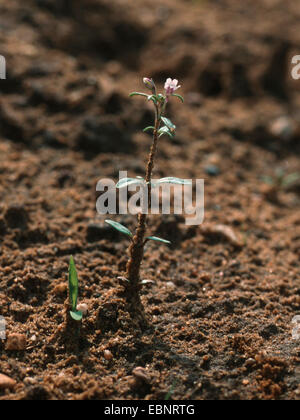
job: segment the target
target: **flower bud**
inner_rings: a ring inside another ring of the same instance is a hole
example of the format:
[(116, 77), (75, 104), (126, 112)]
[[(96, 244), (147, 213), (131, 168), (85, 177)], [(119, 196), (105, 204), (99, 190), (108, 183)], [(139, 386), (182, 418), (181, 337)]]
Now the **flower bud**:
[(147, 88), (151, 90), (154, 95), (156, 92), (156, 87), (154, 81), (152, 79), (145, 77), (144, 79), (143, 77), (143, 82)]

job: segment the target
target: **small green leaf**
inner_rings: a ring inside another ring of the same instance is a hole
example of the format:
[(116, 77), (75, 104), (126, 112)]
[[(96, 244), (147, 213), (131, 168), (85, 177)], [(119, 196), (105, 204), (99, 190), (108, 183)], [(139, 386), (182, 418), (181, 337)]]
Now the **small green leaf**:
[(176, 126), (167, 118), (165, 117), (161, 117), (161, 119), (166, 126), (168, 127), (171, 132), (174, 132), (176, 130)]
[(151, 240), (164, 243), (167, 244), (171, 244), (171, 242), (167, 240), (154, 236), (147, 237), (148, 240)]
[(156, 283), (152, 280), (150, 280), (144, 279), (146, 280), (142, 280), (140, 283), (141, 285), (154, 284)]
[(132, 237), (133, 236), (129, 229), (128, 229), (120, 223), (109, 220), (106, 220), (104, 221), (118, 231), (130, 237)]
[(158, 131), (159, 135), (159, 138), (164, 135), (167, 135), (172, 138), (174, 137), (174, 135), (167, 126), (163, 126), (165, 127), (161, 127)]
[(174, 393), (175, 388), (178, 381), (178, 379), (175, 379), (175, 380), (172, 385), (169, 391), (166, 395), (164, 399), (166, 401), (170, 400), (172, 396)]
[(162, 104), (166, 99), (166, 97), (164, 95), (160, 94), (158, 94), (157, 97), (157, 98)]
[(144, 180), (139, 178), (123, 178), (116, 184), (116, 188), (120, 189), (121, 188), (128, 187), (129, 185), (133, 185), (137, 184), (138, 185), (142, 185), (144, 184)]
[(73, 256), (70, 257), (69, 270), (69, 294), (70, 302), (72, 307), (72, 311), (76, 311), (78, 295), (78, 279), (77, 272)]
[(192, 185), (192, 182), (190, 180), (186, 180), (174, 177), (166, 177), (157, 181), (157, 184), (165, 184), (167, 183), (181, 185)]
[(143, 131), (143, 132), (147, 132), (151, 130), (154, 130), (156, 128), (152, 126), (150, 126), (146, 127)]
[(292, 173), (288, 175), (283, 179), (282, 184), (285, 187), (287, 187), (291, 185), (300, 181), (300, 173)]
[(120, 282), (124, 284), (124, 283), (127, 284), (125, 283), (130, 283), (130, 281), (126, 278), (122, 276), (120, 276), (116, 278), (120, 281)]
[(138, 96), (148, 97), (148, 95), (144, 93), (138, 92), (134, 92), (130, 93), (129, 97)]
[(157, 104), (158, 100), (157, 96), (155, 95), (148, 95), (148, 101), (152, 100), (154, 104)]
[(270, 176), (262, 176), (261, 179), (264, 183), (272, 186), (275, 185), (275, 181), (274, 178), (273, 178)]
[(172, 96), (174, 96), (178, 98), (182, 101), (183, 104), (184, 102), (184, 98), (180, 95), (176, 94), (172, 94)]
[(73, 319), (76, 321), (81, 321), (83, 317), (83, 316), (82, 312), (78, 311), (70, 311), (70, 315), (72, 318)]
[(282, 168), (277, 168), (275, 172), (277, 180), (278, 179), (283, 179), (285, 176), (285, 170)]

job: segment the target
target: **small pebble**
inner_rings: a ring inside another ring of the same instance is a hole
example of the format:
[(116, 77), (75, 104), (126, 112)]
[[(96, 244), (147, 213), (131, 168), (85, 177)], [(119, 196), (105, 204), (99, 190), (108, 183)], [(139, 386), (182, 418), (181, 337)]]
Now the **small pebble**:
[(30, 377), (26, 377), (23, 382), (24, 382), (25, 385), (35, 385), (37, 382), (38, 381), (34, 378)]
[(87, 315), (88, 311), (88, 305), (84, 303), (81, 303), (77, 305), (77, 311), (83, 312), (82, 313), (84, 316)]
[(211, 176), (218, 176), (220, 173), (221, 172), (218, 166), (214, 165), (206, 165), (204, 169), (206, 173), (207, 174)]
[(111, 360), (113, 359), (113, 355), (110, 350), (104, 350), (104, 358), (107, 360)]
[(151, 382), (150, 381), (150, 379), (145, 368), (141, 367), (136, 367), (132, 372), (133, 376), (137, 379), (147, 383)]
[(27, 341), (26, 337), (24, 334), (14, 333), (7, 336), (6, 350), (19, 351), (25, 350), (26, 349)]
[(295, 134), (296, 128), (295, 124), (293, 120), (285, 116), (282, 116), (271, 123), (270, 128), (270, 132), (275, 136), (280, 137), (284, 140), (290, 140)]
[(3, 374), (0, 374), (0, 388), (1, 390), (6, 389), (11, 389), (15, 386), (16, 382), (16, 381), (7, 376)]
[(54, 288), (53, 293), (57, 296), (59, 296), (65, 294), (67, 291), (67, 285), (65, 283), (61, 283), (59, 284)]

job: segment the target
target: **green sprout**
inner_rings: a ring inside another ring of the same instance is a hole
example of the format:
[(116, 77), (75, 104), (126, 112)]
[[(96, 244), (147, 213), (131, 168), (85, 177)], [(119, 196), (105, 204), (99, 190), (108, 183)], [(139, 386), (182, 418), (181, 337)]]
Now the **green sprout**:
[[(157, 185), (165, 184), (186, 185), (192, 182), (173, 177), (167, 177), (154, 182), (152, 177), (159, 140), (165, 135), (173, 139), (176, 132), (176, 127), (169, 118), (165, 117), (166, 108), (171, 97), (175, 97), (184, 103), (183, 97), (175, 93), (180, 87), (177, 80), (168, 78), (164, 86), (164, 93), (158, 93), (156, 86), (153, 80), (149, 78), (144, 78), (143, 83), (152, 93), (132, 92), (129, 97), (140, 96), (153, 103), (154, 109), (154, 125), (148, 126), (142, 131), (147, 132), (152, 132), (152, 144), (150, 151), (146, 168), (146, 174), (144, 179), (141, 177), (121, 179), (116, 186), (118, 189), (123, 188), (127, 188), (131, 185), (137, 185), (148, 189), (148, 199), (147, 208), (149, 213), (151, 206), (151, 190)], [(137, 227), (134, 233), (120, 223), (109, 220), (105, 221), (112, 227), (129, 238), (131, 242), (128, 252), (130, 257), (127, 264), (125, 277), (121, 277), (126, 288), (128, 300), (134, 312), (139, 301), (139, 291), (143, 282), (140, 276), (140, 270), (144, 254), (144, 247), (148, 241), (153, 241), (164, 244), (171, 245), (170, 241), (153, 235), (147, 236), (147, 212), (138, 214), (138, 222)]]
[(83, 316), (82, 312), (77, 310), (78, 290), (79, 286), (77, 272), (73, 256), (70, 257), (69, 270), (69, 296), (71, 307), (70, 315), (74, 321), (81, 321)]
[(177, 385), (178, 380), (176, 378), (173, 382), (171, 387), (167, 394), (165, 396), (164, 400), (167, 401), (171, 399), (174, 393), (176, 385)]
[(278, 168), (273, 176), (263, 176), (262, 179), (264, 182), (272, 187), (277, 190), (284, 190), (289, 188), (300, 181), (300, 173), (298, 172), (287, 174), (286, 173), (283, 168)]

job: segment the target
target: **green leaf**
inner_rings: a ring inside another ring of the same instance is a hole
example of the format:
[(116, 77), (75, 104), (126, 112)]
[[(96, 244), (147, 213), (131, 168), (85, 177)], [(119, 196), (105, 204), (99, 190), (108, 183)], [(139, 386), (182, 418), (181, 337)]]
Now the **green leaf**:
[(156, 182), (158, 184), (165, 184), (167, 183), (181, 185), (192, 185), (192, 183), (191, 181), (178, 178), (174, 177), (166, 177), (161, 179)]
[(116, 184), (116, 188), (120, 189), (121, 188), (128, 187), (129, 185), (133, 185), (137, 184), (138, 185), (142, 185), (144, 184), (144, 180), (140, 178), (123, 178)]
[(134, 237), (133, 236), (129, 229), (128, 229), (120, 223), (109, 220), (106, 220), (104, 221), (118, 231), (130, 237)]
[(73, 256), (70, 257), (69, 270), (69, 294), (70, 302), (72, 307), (72, 311), (76, 311), (78, 295), (78, 279), (77, 272)]
[(176, 127), (169, 119), (165, 117), (161, 117), (161, 119), (166, 126), (168, 127), (171, 132), (175, 132), (176, 128)]
[(152, 280), (150, 280), (144, 279), (146, 280), (143, 280), (139, 283), (142, 285), (152, 284), (156, 283)]
[(171, 242), (167, 240), (154, 236), (147, 237), (148, 240), (151, 240), (164, 243), (167, 244), (171, 244)]
[(174, 96), (178, 98), (182, 101), (183, 104), (184, 102), (184, 98), (180, 95), (176, 94), (172, 94), (172, 96)]
[(300, 173), (292, 173), (288, 175), (283, 179), (282, 184), (285, 187), (287, 187), (291, 185), (300, 181)]
[(178, 379), (175, 379), (175, 380), (172, 385), (169, 391), (166, 395), (164, 399), (166, 401), (170, 400), (172, 396), (174, 393), (175, 388), (178, 381)]
[(159, 135), (159, 138), (164, 135), (167, 135), (172, 138), (174, 137), (174, 135), (167, 126), (163, 126), (165, 127), (161, 127), (158, 131)]
[(76, 321), (81, 321), (83, 317), (83, 316), (82, 312), (78, 311), (70, 311), (70, 315), (72, 318), (73, 319)]
[(144, 132), (151, 131), (149, 130), (153, 130), (156, 128), (152, 126), (150, 126), (146, 127), (143, 131)]
[(273, 178), (270, 176), (262, 176), (261, 179), (264, 183), (272, 186), (275, 185), (275, 181), (274, 178)]
[(148, 95), (144, 93), (138, 92), (133, 92), (129, 94), (129, 97), (138, 96), (148, 97)]
[(158, 100), (157, 96), (155, 95), (148, 95), (148, 101), (152, 100), (154, 103), (155, 104), (157, 104)]
[(277, 168), (275, 172), (277, 180), (278, 179), (283, 179), (285, 176), (285, 170), (282, 168)]
[(166, 99), (166, 97), (164, 95), (160, 94), (158, 94), (157, 97), (157, 98), (162, 104)]

